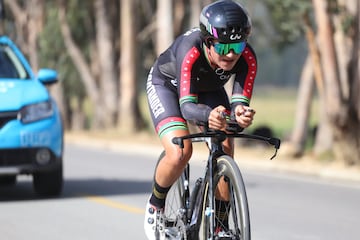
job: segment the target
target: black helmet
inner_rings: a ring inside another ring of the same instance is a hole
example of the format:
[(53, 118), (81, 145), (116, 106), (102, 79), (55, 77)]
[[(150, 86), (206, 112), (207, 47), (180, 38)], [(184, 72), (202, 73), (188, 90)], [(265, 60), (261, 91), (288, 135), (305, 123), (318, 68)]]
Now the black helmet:
[(229, 43), (242, 41), (246, 41), (250, 33), (251, 29), (251, 21), (248, 15), (246, 10), (238, 3), (231, 0), (222, 0), (211, 4), (204, 7), (200, 15), (200, 28), (206, 44), (208, 44), (208, 40), (216, 39), (224, 43)]

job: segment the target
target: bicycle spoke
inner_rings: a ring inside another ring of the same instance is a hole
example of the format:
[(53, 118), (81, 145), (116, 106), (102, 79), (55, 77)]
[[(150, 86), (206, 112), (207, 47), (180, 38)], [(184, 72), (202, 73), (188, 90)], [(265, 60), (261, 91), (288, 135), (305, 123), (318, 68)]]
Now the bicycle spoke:
[[(218, 201), (215, 211), (215, 218), (214, 239), (225, 239), (246, 240), (250, 240), (250, 226), (245, 189), (243, 183), (240, 172), (235, 164), (230, 161), (234, 161), (228, 156), (221, 156), (217, 163), (217, 170), (214, 175), (214, 179), (215, 189), (223, 177), (227, 184), (229, 192), (229, 202), (222, 201)], [(209, 218), (207, 218), (204, 212), (200, 232), (202, 239), (206, 240), (211, 239), (211, 230), (208, 223)], [(206, 197), (206, 203), (210, 200)]]
[(167, 195), (164, 214), (165, 220), (165, 229), (166, 239), (173, 240), (187, 240), (186, 231), (186, 222), (184, 222), (185, 218), (184, 199), (183, 200), (184, 192), (184, 178), (182, 175), (175, 183), (171, 188)]

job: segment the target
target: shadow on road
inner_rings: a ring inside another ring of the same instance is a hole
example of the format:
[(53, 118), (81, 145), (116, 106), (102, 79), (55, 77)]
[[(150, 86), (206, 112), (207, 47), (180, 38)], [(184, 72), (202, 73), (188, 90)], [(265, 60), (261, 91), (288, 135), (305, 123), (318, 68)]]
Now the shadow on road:
[[(86, 195), (108, 196), (115, 195), (138, 194), (150, 193), (152, 181), (144, 181), (112, 179), (105, 179), (91, 178), (89, 179), (65, 179), (63, 191), (61, 195), (56, 198), (75, 198), (82, 197)], [(21, 201), (38, 200), (51, 199), (39, 196), (35, 193), (32, 187), (32, 180), (27, 180), (25, 181), (20, 181), (14, 186), (0, 186), (0, 202), (13, 201)]]

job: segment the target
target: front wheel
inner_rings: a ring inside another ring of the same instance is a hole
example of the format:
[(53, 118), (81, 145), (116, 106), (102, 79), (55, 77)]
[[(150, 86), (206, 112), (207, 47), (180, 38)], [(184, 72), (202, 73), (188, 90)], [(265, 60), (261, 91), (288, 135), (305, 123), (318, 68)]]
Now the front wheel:
[(17, 180), (17, 176), (15, 175), (12, 175), (8, 176), (0, 176), (0, 186), (11, 186), (15, 185)]
[[(199, 234), (201, 239), (226, 239), (247, 240), (251, 239), (249, 214), (248, 205), (245, 187), (241, 173), (237, 165), (233, 159), (226, 155), (218, 157), (214, 175), (214, 193), (220, 180), (223, 179), (227, 184), (229, 191), (229, 202), (223, 206), (217, 206), (219, 209), (215, 209), (212, 211), (208, 208), (211, 195), (209, 197), (207, 187), (204, 196), (204, 202), (202, 214), (202, 219)], [(214, 221), (214, 229), (210, 230), (210, 221)], [(219, 216), (219, 211), (220, 207), (223, 210)], [(224, 214), (227, 220), (224, 221)]]
[(63, 167), (62, 163), (57, 166), (58, 167), (50, 171), (41, 172), (35, 173), (33, 175), (33, 186), (36, 193), (42, 196), (47, 197), (51, 197), (60, 195), (62, 191), (63, 183)]

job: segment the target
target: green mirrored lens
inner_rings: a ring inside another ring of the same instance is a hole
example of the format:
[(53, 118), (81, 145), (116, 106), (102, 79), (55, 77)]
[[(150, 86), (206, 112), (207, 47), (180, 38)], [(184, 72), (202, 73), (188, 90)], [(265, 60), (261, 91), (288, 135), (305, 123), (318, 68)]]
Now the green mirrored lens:
[(225, 55), (229, 53), (232, 49), (233, 50), (235, 54), (241, 54), (245, 48), (246, 46), (246, 42), (239, 42), (235, 43), (214, 43), (213, 45), (216, 52), (221, 55)]

